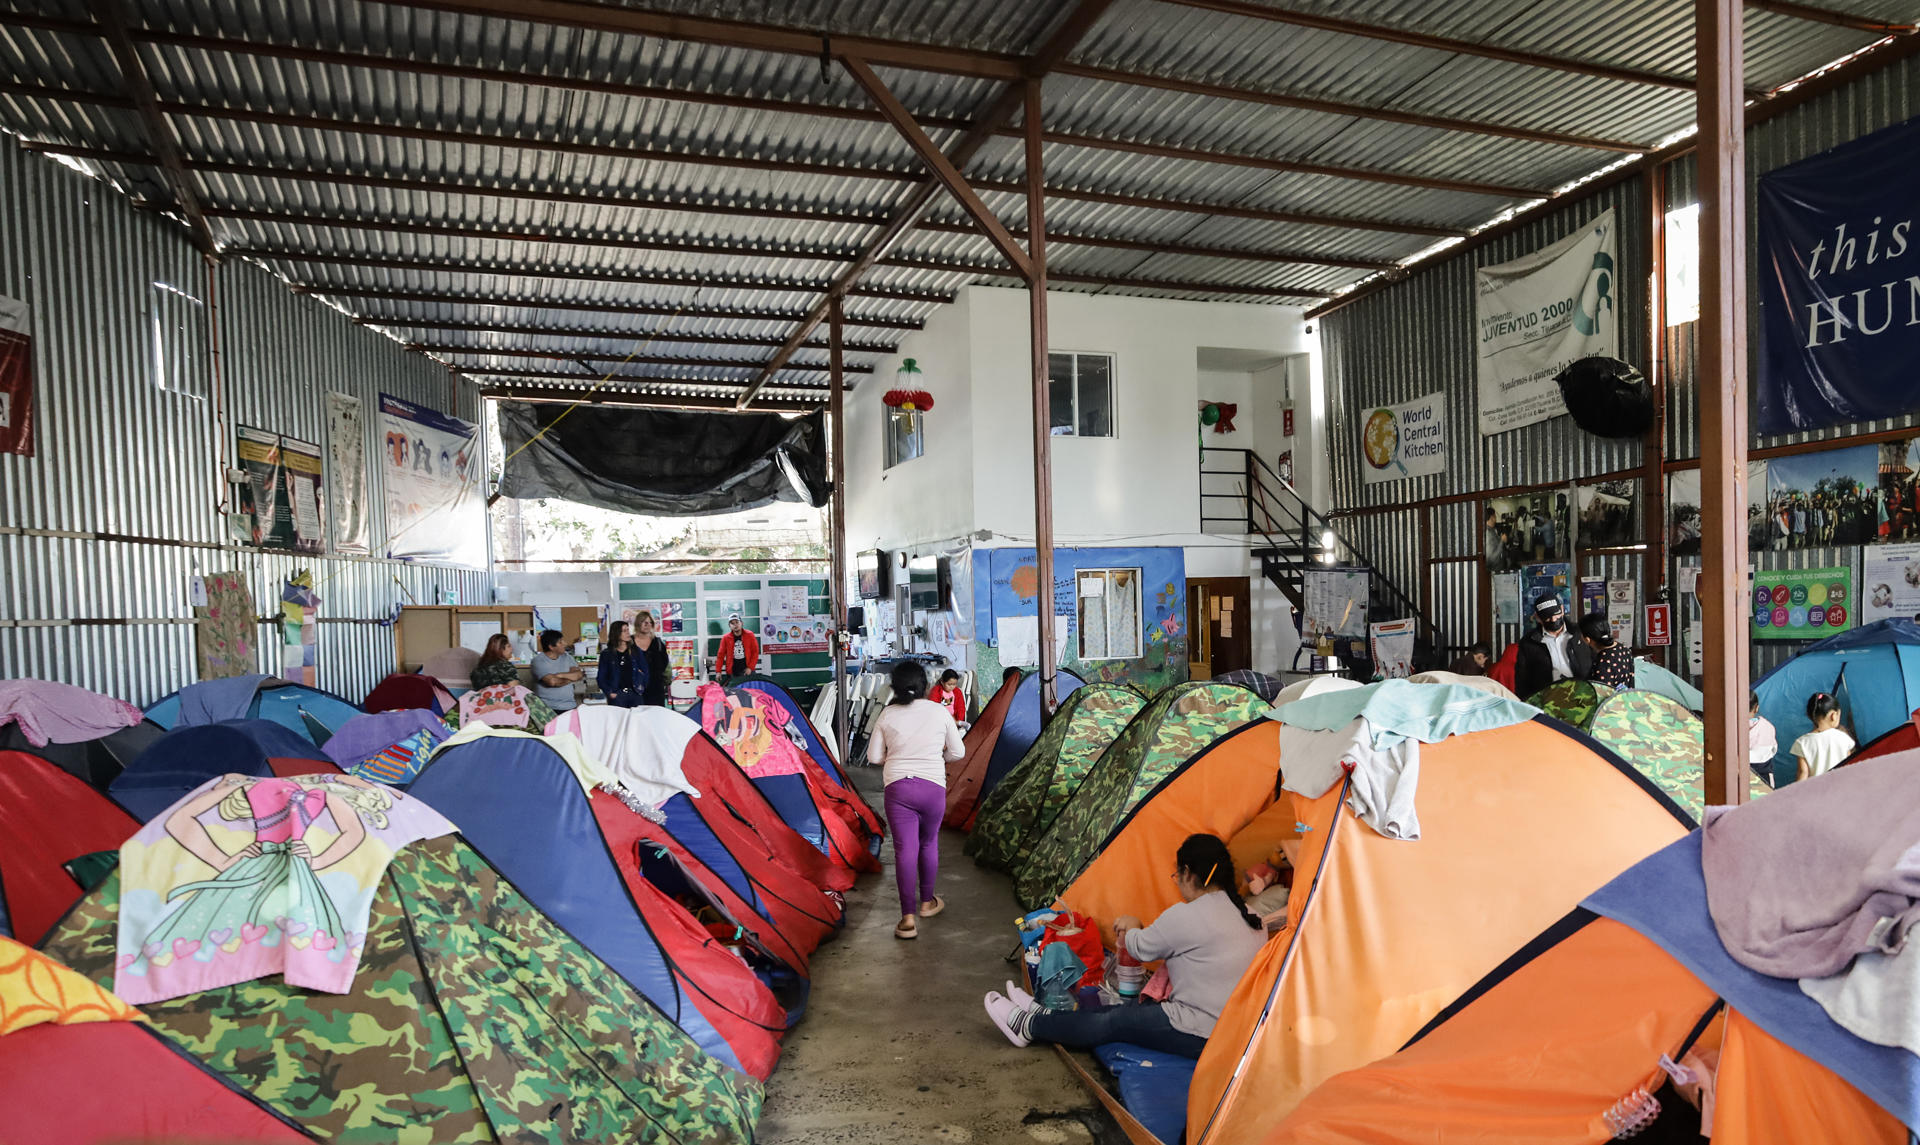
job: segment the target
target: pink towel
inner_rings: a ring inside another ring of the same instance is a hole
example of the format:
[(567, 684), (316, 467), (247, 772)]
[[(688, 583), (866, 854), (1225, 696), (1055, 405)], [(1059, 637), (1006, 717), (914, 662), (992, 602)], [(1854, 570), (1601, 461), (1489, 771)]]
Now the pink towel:
[(49, 743), (80, 743), (96, 740), (123, 728), (137, 725), (145, 718), (141, 710), (128, 703), (67, 684), (39, 680), (26, 679), (0, 681), (0, 728), (11, 722), (18, 723), (29, 743), (39, 748)]

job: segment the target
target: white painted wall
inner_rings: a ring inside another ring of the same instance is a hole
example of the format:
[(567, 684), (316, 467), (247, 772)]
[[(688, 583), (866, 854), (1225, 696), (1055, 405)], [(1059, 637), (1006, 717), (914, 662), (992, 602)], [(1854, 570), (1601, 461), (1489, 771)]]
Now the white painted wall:
[[(971, 343), (971, 304), (964, 291), (953, 304), (939, 308), (928, 318), (925, 328), (906, 337), (897, 356), (878, 361), (874, 373), (861, 379), (847, 398), (847, 542), (851, 552), (878, 547), (893, 550), (961, 537), (974, 531), (975, 396), (969, 383)], [(926, 452), (922, 457), (885, 469), (882, 395), (894, 385), (897, 369), (904, 358), (915, 358), (922, 372), (922, 387), (935, 398), (935, 408), (924, 417)]]

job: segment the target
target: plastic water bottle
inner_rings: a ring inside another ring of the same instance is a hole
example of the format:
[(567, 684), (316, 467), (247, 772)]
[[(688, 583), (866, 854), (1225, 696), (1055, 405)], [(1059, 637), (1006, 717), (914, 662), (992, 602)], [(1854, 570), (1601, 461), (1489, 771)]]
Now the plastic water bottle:
[(1117, 953), (1116, 966), (1116, 987), (1122, 1003), (1136, 1003), (1143, 987), (1145, 978), (1145, 967), (1132, 956), (1122, 939)]

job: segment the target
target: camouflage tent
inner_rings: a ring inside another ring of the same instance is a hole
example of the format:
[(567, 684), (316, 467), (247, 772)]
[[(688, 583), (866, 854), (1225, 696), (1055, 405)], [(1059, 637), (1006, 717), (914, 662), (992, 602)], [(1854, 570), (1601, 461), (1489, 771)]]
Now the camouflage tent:
[(980, 804), (974, 829), (967, 838), (966, 852), (983, 866), (1006, 871), (1029, 841), (1045, 831), (1079, 786), (1092, 765), (1147, 702), (1145, 696), (1124, 685), (1099, 683), (1086, 685), (1067, 696), (1040, 737), (1017, 764)]
[[(144, 1006), (153, 1028), (244, 1091), (327, 1141), (388, 1145), (396, 1141), (451, 1143), (601, 1141), (728, 1143), (751, 1140), (763, 1095), (760, 1084), (710, 1058), (634, 990), (535, 909), (460, 837), (449, 836), (408, 846), (392, 860), (375, 899), (353, 993), (337, 995), (292, 988), (275, 976)], [(116, 873), (80, 902), (43, 944), (47, 953), (104, 987), (113, 983), (119, 881)]]
[(1613, 694), (1613, 688), (1583, 680), (1570, 679), (1559, 681), (1527, 698), (1526, 702), (1553, 717), (1577, 729), (1586, 729), (1600, 703)]
[[(1654, 784), (1698, 822), (1704, 813), (1704, 731), (1702, 721), (1674, 699), (1654, 691), (1628, 690), (1606, 697), (1593, 713), (1585, 729), (1592, 738), (1615, 753)], [(1772, 790), (1748, 768), (1749, 799)]]
[(1184, 762), (1220, 737), (1261, 716), (1270, 706), (1247, 689), (1213, 682), (1179, 684), (1162, 692), (1140, 711), (1102, 755), (1045, 832), (1032, 836), (1025, 863), (1016, 871), (1016, 898), (1030, 908), (1047, 904), (1075, 879), (1129, 812)]

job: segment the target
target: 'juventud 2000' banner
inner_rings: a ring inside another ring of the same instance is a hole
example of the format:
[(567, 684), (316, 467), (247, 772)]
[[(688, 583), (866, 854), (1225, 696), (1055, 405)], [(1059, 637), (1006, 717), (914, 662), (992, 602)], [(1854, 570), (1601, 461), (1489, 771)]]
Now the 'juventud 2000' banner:
[(1567, 413), (1554, 377), (1570, 363), (1588, 356), (1617, 357), (1618, 328), (1614, 294), (1617, 236), (1614, 212), (1610, 208), (1573, 235), (1521, 259), (1476, 269), (1479, 425), (1482, 435), (1499, 433)]

